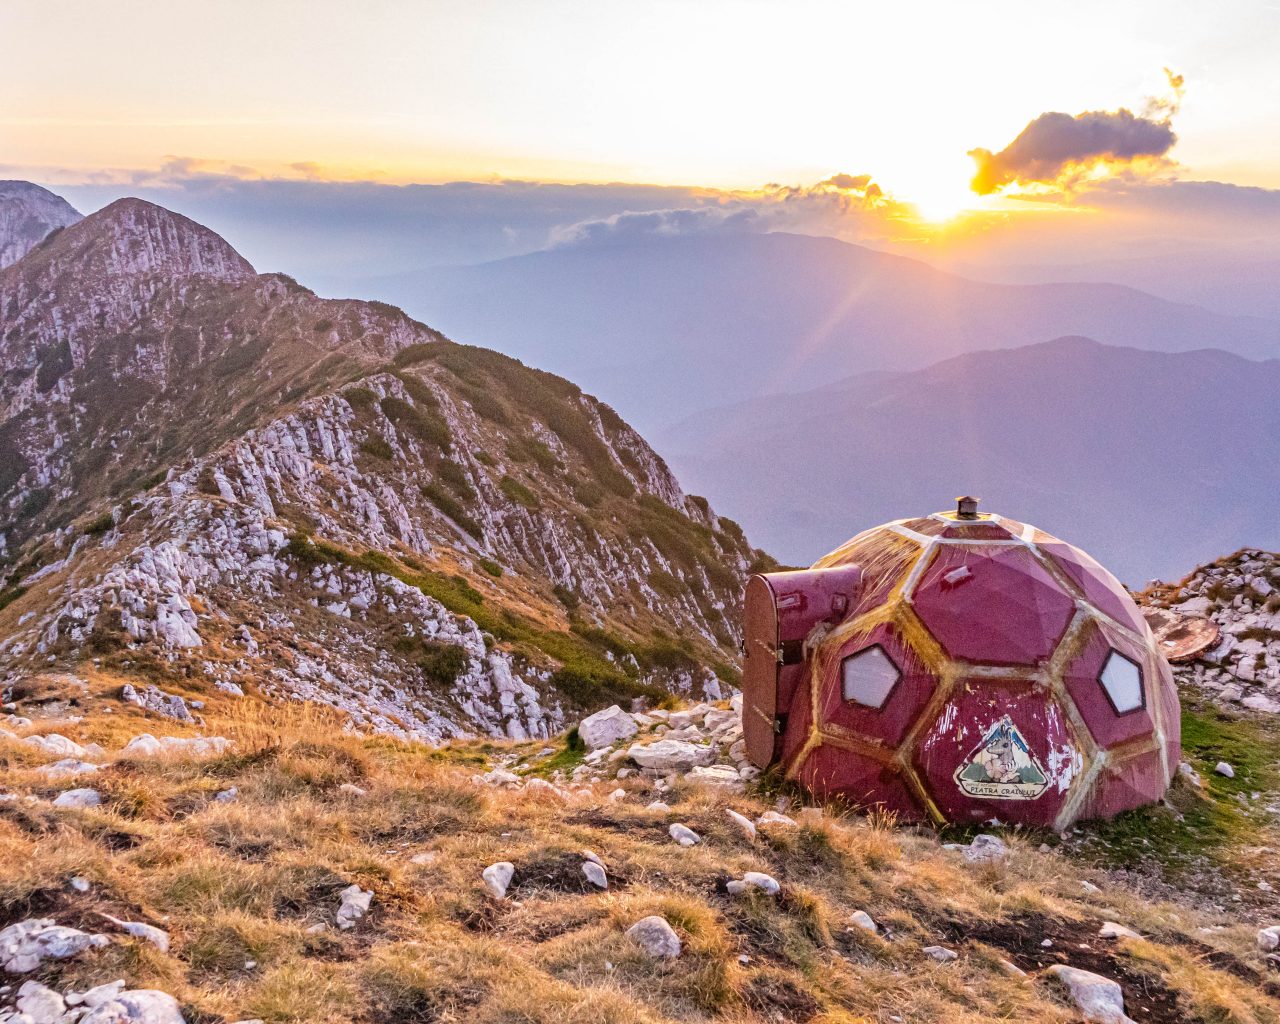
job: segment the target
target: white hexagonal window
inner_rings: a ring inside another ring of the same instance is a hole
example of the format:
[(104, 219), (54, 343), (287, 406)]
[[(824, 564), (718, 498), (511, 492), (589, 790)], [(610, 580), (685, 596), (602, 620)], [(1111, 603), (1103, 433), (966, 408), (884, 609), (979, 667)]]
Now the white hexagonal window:
[(877, 709), (882, 707), (901, 674), (898, 668), (881, 647), (876, 645), (846, 657), (841, 666), (843, 699)]
[(1117, 714), (1122, 714), (1139, 709), (1144, 706), (1141, 670), (1139, 666), (1116, 650), (1111, 650), (1108, 655), (1100, 673), (1099, 680)]

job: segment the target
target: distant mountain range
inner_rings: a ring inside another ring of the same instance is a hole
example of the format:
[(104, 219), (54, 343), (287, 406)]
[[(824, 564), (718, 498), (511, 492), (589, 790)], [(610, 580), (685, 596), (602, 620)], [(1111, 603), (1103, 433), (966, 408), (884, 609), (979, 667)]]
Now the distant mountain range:
[(1280, 355), (1280, 321), (1223, 315), (1112, 284), (993, 284), (968, 280), (918, 262), (831, 239), (776, 233), (631, 238), (550, 250), (476, 266), (433, 270), (365, 282), (364, 295), (395, 301), (416, 315), (426, 315), (445, 332), (485, 344), (570, 377), (606, 399), (643, 430), (654, 431), (701, 409), (765, 395), (818, 387), (867, 370), (913, 370), (964, 352), (1026, 345), (1065, 335), (1085, 335), (1107, 344), (1170, 352), (1215, 347), (1256, 359)]
[(1082, 546), (1132, 585), (1152, 577), (1179, 578), (1190, 566), (1244, 546), (1280, 548), (1280, 457), (1280, 360), (1252, 361), (1218, 350), (1166, 353), (1103, 345), (1079, 336), (1020, 348), (970, 353), (915, 372), (858, 374), (825, 388), (720, 407), (685, 420), (656, 438), (680, 477), (741, 518), (751, 535), (784, 560), (806, 564), (868, 525), (949, 507), (954, 494), (981, 495), (984, 507), (1036, 525)]

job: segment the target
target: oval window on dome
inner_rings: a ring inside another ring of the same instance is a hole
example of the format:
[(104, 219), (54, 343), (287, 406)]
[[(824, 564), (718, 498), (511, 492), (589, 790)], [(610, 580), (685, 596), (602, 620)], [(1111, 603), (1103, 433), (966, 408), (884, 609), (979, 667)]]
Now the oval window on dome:
[(845, 657), (841, 664), (842, 695), (845, 700), (875, 709), (881, 708), (900, 677), (900, 670), (879, 644)]
[(1116, 713), (1122, 715), (1142, 708), (1145, 704), (1141, 669), (1137, 664), (1113, 648), (1109, 653), (1100, 673), (1099, 681)]

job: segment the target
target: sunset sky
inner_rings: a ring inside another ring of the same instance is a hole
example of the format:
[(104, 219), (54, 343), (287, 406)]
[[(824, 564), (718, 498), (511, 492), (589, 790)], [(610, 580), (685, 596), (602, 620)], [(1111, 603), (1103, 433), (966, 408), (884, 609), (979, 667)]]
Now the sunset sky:
[(1041, 112), (1140, 111), (1149, 98), (1167, 95), (1166, 66), (1186, 77), (1173, 152), (1182, 175), (1277, 188), (1280, 179), (1280, 76), (1272, 73), (1280, 22), (1278, 0), (1207, 5), (1195, 0), (1057, 5), (996, 2), (867, 4), (764, 0), (674, 0), (641, 4), (611, 0), (408, 2), (327, 0), (146, 3), (92, 0), (6, 0), (0, 7), (0, 160), (7, 174), (67, 181), (157, 169), (176, 158), (239, 175), (426, 182), (497, 177), (563, 181), (618, 181), (749, 188), (768, 182), (811, 183), (838, 171), (872, 174), (891, 194), (943, 215), (968, 201), (974, 147), (999, 151)]

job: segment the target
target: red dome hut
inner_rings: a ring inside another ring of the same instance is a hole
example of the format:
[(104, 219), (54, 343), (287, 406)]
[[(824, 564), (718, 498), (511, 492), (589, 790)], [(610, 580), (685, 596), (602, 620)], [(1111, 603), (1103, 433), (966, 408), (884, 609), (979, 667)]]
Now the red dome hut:
[(964, 498), (957, 511), (898, 521), (863, 532), (807, 570), (752, 576), (746, 590), (743, 724), (749, 757), (761, 768), (776, 764), (814, 794), (887, 809), (905, 818), (961, 823), (997, 820), (1062, 829), (1079, 819), (1110, 816), (1161, 798), (1180, 760), (1180, 711), (1172, 674), (1137, 606), (1117, 579), (1084, 552), (1031, 526), (977, 510), (976, 499)]

